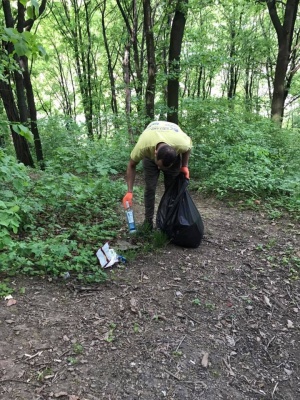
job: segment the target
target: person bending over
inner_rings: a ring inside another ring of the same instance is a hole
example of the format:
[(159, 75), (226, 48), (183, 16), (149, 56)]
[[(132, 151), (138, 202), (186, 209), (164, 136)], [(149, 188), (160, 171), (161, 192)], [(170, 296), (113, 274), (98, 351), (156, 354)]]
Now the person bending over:
[(150, 123), (142, 133), (131, 153), (126, 172), (127, 192), (122, 201), (125, 209), (127, 201), (132, 207), (133, 195), (133, 191), (137, 165), (141, 160), (143, 164), (145, 187), (144, 195), (145, 215), (144, 225), (151, 229), (153, 228), (153, 223), (155, 203), (155, 194), (160, 171), (163, 171), (165, 191), (171, 185), (180, 172), (184, 173), (185, 177), (189, 180), (189, 174), (188, 163), (192, 145), (192, 141), (190, 137), (179, 128), (179, 126), (173, 123), (164, 121), (155, 121)]

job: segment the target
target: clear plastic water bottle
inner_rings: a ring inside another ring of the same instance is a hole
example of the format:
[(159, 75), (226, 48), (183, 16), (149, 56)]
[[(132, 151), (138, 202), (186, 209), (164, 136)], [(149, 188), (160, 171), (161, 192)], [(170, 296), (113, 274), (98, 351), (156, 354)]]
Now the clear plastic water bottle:
[(129, 203), (127, 200), (126, 205), (126, 209), (125, 211), (128, 225), (129, 233), (133, 233), (136, 232), (136, 227), (134, 218), (134, 214), (132, 209), (129, 205)]

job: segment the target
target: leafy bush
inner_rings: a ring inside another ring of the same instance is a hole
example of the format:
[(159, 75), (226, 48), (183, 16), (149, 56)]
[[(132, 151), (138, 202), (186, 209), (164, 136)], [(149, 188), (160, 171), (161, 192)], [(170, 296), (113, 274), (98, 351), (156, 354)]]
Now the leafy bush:
[(27, 171), (23, 164), (17, 164), (14, 158), (5, 154), (3, 150), (0, 149), (0, 178), (1, 190), (0, 213), (0, 224), (1, 228), (0, 235), (0, 251), (10, 240), (10, 236), (12, 233), (17, 234), (21, 221), (21, 211), (19, 203), (19, 196), (26, 192), (26, 191), (30, 185), (30, 179), (27, 173)]
[(98, 247), (103, 245), (105, 241), (114, 238), (120, 223), (116, 210), (116, 205), (121, 203), (121, 197), (125, 190), (125, 182), (119, 180), (111, 181), (107, 175), (95, 178), (88, 174), (86, 170), (79, 176), (75, 175), (70, 172), (61, 174), (51, 169), (42, 172), (32, 171), (17, 163), (10, 157), (1, 152), (1, 158), (0, 179), (5, 189), (3, 199), (0, 203), (1, 230), (0, 241), (0, 271), (9, 274), (20, 272), (30, 274), (37, 274), (62, 275), (67, 271), (81, 279), (92, 281), (99, 281), (105, 279), (106, 275), (99, 267), (95, 254)]
[(194, 146), (191, 159), (192, 174), (201, 180), (200, 190), (215, 193), (220, 197), (238, 196), (243, 197), (254, 197), (272, 201), (276, 199), (277, 203), (291, 211), (297, 211), (300, 207), (300, 180), (298, 171), (300, 162), (300, 139), (299, 134), (291, 129), (279, 129), (268, 119), (252, 114), (243, 113), (235, 111), (222, 101), (201, 102), (201, 109), (191, 113), (186, 131), (190, 131)]
[(112, 136), (108, 136), (91, 141), (78, 125), (67, 119), (56, 119), (48, 119), (40, 122), (42, 134), (44, 138), (43, 143), (46, 163), (48, 171), (54, 171), (58, 173), (69, 172), (76, 174), (82, 174), (91, 175), (96, 177), (115, 174), (123, 172), (128, 161), (131, 148), (128, 142), (127, 135), (121, 135), (117, 132)]

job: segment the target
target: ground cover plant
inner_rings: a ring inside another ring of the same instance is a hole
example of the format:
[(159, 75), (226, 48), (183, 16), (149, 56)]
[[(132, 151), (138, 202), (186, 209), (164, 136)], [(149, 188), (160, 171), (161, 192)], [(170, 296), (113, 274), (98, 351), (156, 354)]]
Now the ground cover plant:
[(247, 205), (263, 202), (275, 214), (285, 210), (293, 212), (297, 217), (300, 205), (300, 176), (299, 172), (300, 158), (300, 139), (298, 129), (278, 129), (270, 120), (251, 114), (242, 115), (225, 106), (222, 101), (204, 101), (200, 111), (192, 111), (189, 121), (193, 125), (186, 128), (191, 130), (194, 143), (192, 162), (195, 174), (200, 180), (199, 190), (203, 192), (214, 193), (220, 198), (245, 200)]
[[(116, 236), (116, 229), (119, 224), (119, 218), (115, 210), (124, 190), (124, 182), (119, 180), (112, 181), (108, 177), (106, 168), (110, 168), (107, 161), (104, 168), (97, 162), (95, 154), (81, 152), (81, 166), (75, 163), (78, 161), (78, 148), (61, 147), (57, 149), (56, 157), (51, 160), (45, 171), (31, 171), (20, 164), (16, 164), (14, 159), (3, 152), (1, 154), (1, 178), (3, 190), (3, 195), (1, 203), (1, 223), (2, 227), (0, 244), (1, 248), (1, 271), (12, 275), (18, 273), (60, 276), (66, 272), (75, 274), (80, 279), (97, 281), (105, 279), (105, 273), (99, 269), (94, 259), (95, 249), (100, 245)], [(67, 171), (73, 159), (72, 173)], [(115, 171), (111, 167), (110, 174)]]
[[(0, 236), (1, 256), (1, 271), (12, 275), (17, 273), (62, 276), (66, 273), (74, 274), (78, 279), (94, 282), (106, 280), (106, 272), (99, 270), (94, 250), (106, 241), (115, 238), (124, 221), (120, 216), (122, 210), (120, 205), (125, 186), (124, 173), (131, 149), (131, 145), (122, 132), (115, 136), (96, 141), (89, 140), (80, 126), (67, 124), (64, 120), (41, 121), (45, 134), (44, 148), (47, 159), (44, 171), (33, 170), (16, 163), (14, 157), (1, 150), (1, 163), (0, 176), (3, 190), (0, 206), (2, 230)], [(254, 116), (235, 114), (221, 103), (215, 102), (197, 112), (191, 106), (190, 116), (183, 127), (192, 137), (194, 146), (190, 165), (192, 177), (191, 188), (208, 195), (213, 194), (239, 206), (264, 209), (271, 218), (277, 218), (287, 211), (298, 218), (300, 203), (300, 180), (297, 166), (299, 162), (299, 141), (294, 130), (276, 130), (268, 120)], [(142, 199), (142, 188), (135, 193), (136, 200)], [(147, 238), (143, 246), (148, 247)]]

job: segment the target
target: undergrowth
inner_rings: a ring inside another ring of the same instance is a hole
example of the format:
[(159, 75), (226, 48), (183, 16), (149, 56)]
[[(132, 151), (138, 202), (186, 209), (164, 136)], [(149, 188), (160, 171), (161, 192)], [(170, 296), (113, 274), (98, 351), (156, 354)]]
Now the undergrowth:
[(3, 190), (0, 205), (1, 230), (0, 235), (0, 272), (10, 276), (21, 272), (30, 275), (42, 275), (63, 276), (66, 271), (80, 279), (86, 281), (100, 282), (106, 279), (106, 273), (100, 268), (95, 255), (96, 250), (108, 240), (115, 238), (120, 226), (120, 219), (116, 210), (117, 206), (121, 204), (121, 199), (126, 187), (123, 180), (111, 180), (107, 174), (103, 174), (98, 177), (93, 177), (88, 169), (78, 175), (70, 172), (60, 172), (64, 165), (63, 160), (59, 157), (51, 161), (51, 166), (43, 172), (33, 171), (15, 162), (14, 158), (1, 151), (0, 156), (1, 162), (0, 179)]
[[(124, 175), (132, 146), (122, 130), (113, 136), (108, 136), (90, 142), (75, 123), (71, 126), (57, 119), (40, 122), (45, 158), (45, 171), (40, 171), (26, 168), (15, 160), (10, 149), (0, 150), (0, 181), (1, 187), (0, 214), (0, 276), (11, 276), (17, 274), (59, 276), (69, 275), (84, 282), (101, 282), (107, 278), (105, 271), (100, 268), (95, 253), (106, 241), (115, 239), (125, 221), (120, 219), (122, 197), (126, 190)], [(242, 114), (217, 101), (212, 102), (206, 101), (199, 110), (199, 105), (190, 108), (189, 114), (181, 122), (182, 128), (193, 138), (193, 149), (190, 161), (191, 187), (198, 190), (230, 201), (235, 205), (258, 208), (263, 206), (271, 218), (276, 218), (287, 212), (299, 219), (300, 201), (300, 135), (293, 129), (278, 129), (266, 119), (254, 115)], [(166, 238), (154, 233), (146, 237), (140, 236), (141, 251), (152, 251), (167, 244)], [(142, 198), (142, 189), (135, 188), (135, 200)], [(4, 283), (1, 291), (7, 291)]]
[(299, 218), (300, 204), (300, 176), (299, 172), (300, 158), (300, 137), (297, 129), (279, 129), (268, 119), (252, 114), (235, 112), (221, 101), (204, 102), (196, 113), (191, 113), (187, 130), (190, 130), (194, 145), (191, 160), (191, 175), (200, 181), (198, 190), (204, 193), (213, 194), (221, 199), (230, 199), (237, 202), (241, 200), (250, 205), (259, 202), (279, 215), (285, 210)]

